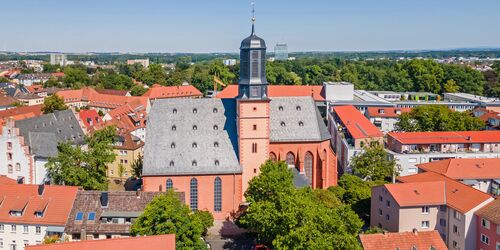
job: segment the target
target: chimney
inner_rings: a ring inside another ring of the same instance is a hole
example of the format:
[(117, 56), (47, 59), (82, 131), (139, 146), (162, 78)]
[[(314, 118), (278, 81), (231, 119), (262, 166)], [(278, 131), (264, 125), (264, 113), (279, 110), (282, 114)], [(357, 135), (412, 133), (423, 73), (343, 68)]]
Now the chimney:
[(416, 235), (418, 235), (418, 230), (415, 228), (413, 228), (412, 232)]
[(42, 196), (44, 192), (45, 186), (45, 184), (41, 184), (39, 185), (38, 186), (38, 195)]

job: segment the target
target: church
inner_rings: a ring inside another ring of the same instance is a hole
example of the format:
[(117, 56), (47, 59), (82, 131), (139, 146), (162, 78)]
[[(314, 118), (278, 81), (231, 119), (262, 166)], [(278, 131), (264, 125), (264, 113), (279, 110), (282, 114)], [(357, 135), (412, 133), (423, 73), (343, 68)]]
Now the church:
[(312, 97), (269, 97), (266, 75), (266, 42), (255, 34), (255, 26), (253, 17), (251, 35), (243, 40), (240, 47), (240, 72), (237, 97), (224, 99), (214, 98), (189, 99), (185, 98), (163, 99), (155, 101), (148, 118), (146, 132), (146, 143), (144, 151), (143, 184), (143, 191), (164, 191), (170, 189), (185, 193), (186, 204), (193, 210), (206, 210), (211, 212), (216, 220), (229, 218), (245, 199), (244, 194), (250, 180), (259, 174), (260, 166), (268, 159), (286, 162), (294, 174), (295, 186), (310, 186), (314, 188), (326, 188), (337, 184), (337, 161), (330, 144), (330, 135)]

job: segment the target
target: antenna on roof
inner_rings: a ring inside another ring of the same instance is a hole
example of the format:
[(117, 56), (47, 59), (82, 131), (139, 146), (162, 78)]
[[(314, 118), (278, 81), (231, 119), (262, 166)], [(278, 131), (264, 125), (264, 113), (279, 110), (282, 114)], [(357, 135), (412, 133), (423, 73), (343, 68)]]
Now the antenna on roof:
[(252, 8), (252, 33), (250, 34), (255, 35), (255, 30), (254, 26), (256, 18), (255, 17), (255, 1), (253, 1), (251, 2)]

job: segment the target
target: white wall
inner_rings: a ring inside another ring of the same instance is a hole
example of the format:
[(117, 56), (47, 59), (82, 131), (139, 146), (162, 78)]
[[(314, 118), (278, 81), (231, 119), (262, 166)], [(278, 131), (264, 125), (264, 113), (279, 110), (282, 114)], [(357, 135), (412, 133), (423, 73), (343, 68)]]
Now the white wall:
[[(33, 182), (30, 178), (29, 156), (25, 155), (25, 152), (20, 142), (21, 138), (15, 134), (14, 129), (11, 129), (10, 137), (8, 133), (9, 128), (5, 125), (2, 129), (2, 133), (0, 136), (0, 175), (4, 175), (8, 177), (16, 180), (20, 177), (24, 177), (25, 183), (30, 184)], [(8, 165), (11, 164), (13, 168), (13, 172), (8, 174)], [(12, 149), (7, 151), (7, 145), (8, 141), (12, 143)], [(7, 156), (7, 152), (12, 152), (12, 160), (8, 160)], [(16, 164), (19, 163), (21, 167), (20, 171), (16, 170)]]
[[(0, 232), (0, 240), (3, 241), (3, 249), (10, 249), (11, 244), (16, 244), (16, 250), (23, 249), (26, 242), (30, 245), (40, 244), (43, 240), (46, 234), (47, 226), (38, 225), (22, 224), (16, 224), (16, 232), (12, 231), (12, 224), (4, 224), (0, 222), (0, 224), (3, 224), (4, 230)], [(39, 226), (41, 231), (38, 235), (36, 232), (36, 227)], [(24, 225), (28, 226), (28, 231), (26, 234), (24, 231)]]

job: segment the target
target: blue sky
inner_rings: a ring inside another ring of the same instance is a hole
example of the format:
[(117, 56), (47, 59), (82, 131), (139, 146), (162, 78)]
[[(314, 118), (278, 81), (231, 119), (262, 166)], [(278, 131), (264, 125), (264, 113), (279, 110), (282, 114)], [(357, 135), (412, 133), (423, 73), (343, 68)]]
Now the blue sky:
[[(2, 33), (0, 37), (0, 50), (17, 51), (56, 51), (71, 52), (108, 51), (131, 52), (236, 52), (242, 39), (250, 33), (251, 0), (56, 0), (14, 0), (1, 3)], [(494, 0), (324, 0), (256, 0), (256, 27), (257, 34), (266, 40), (270, 49), (278, 42), (287, 41), (290, 51), (355, 51), (409, 49), (439, 49), (469, 47), (500, 47), (500, 0)]]

